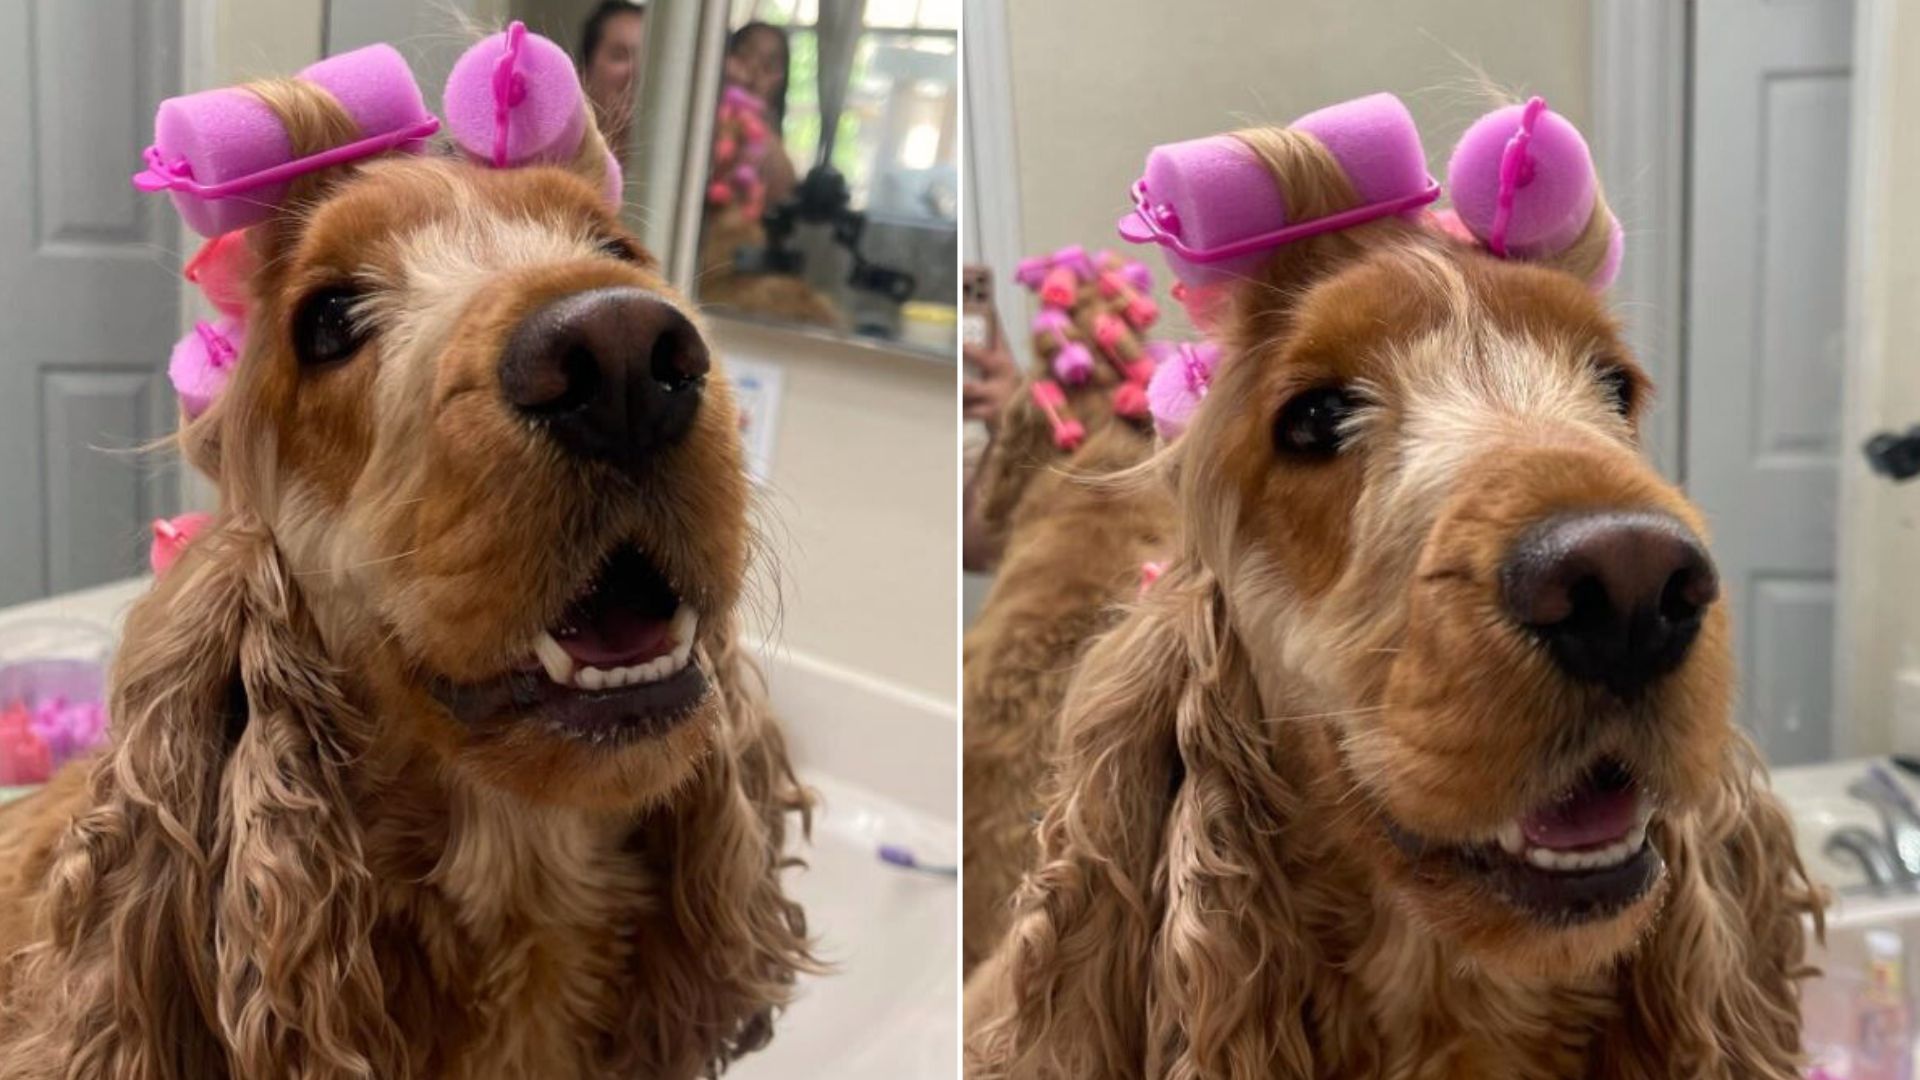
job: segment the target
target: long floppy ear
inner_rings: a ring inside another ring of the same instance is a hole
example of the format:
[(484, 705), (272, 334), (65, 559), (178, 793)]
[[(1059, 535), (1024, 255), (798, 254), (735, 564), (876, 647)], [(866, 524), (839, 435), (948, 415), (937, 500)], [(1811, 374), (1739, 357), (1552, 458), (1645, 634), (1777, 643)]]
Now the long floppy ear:
[(1000, 416), (999, 425), (978, 466), (972, 482), (972, 514), (984, 532), (984, 546), (994, 551), (1001, 550), (1011, 526), (1013, 514), (1038, 471), (1063, 460), (1064, 456), (1054, 445), (1049, 420), (1031, 398), (1031, 380), (1023, 380)]
[(340, 696), (270, 541), (263, 532), (225, 519), (210, 529), (133, 609), (111, 679), (112, 744), (91, 775), (92, 799), (61, 844), (40, 915), (47, 937), (26, 957), (9, 1006), (24, 1040), (5, 1049), (0, 1076), (405, 1076), (404, 1049), (384, 1012), (380, 979), (367, 940), (374, 904), (340, 777), (343, 732), (351, 733), (356, 718)]
[(1258, 805), (1277, 786), (1263, 749), (1250, 753), (1245, 733), (1260, 722), (1256, 691), (1226, 623), (1217, 585), (1188, 563), (1176, 563), (1120, 625), (1095, 643), (1081, 662), (1063, 710), (1062, 743), (1039, 832), (1040, 857), (1016, 901), (1015, 923), (998, 951), (977, 970), (968, 986), (966, 1054), (971, 1077), (1110, 1076), (1147, 1075), (1237, 1075), (1303, 1056), (1305, 1043), (1268, 970), (1278, 965), (1246, 943), (1264, 944), (1292, 919), (1267, 852), (1286, 804)]
[(762, 677), (730, 628), (705, 654), (723, 702), (723, 721), (689, 788), (675, 797), (672, 812), (653, 813), (631, 840), (663, 890), (660, 904), (635, 932), (639, 963), (624, 1025), (635, 1047), (633, 1060), (613, 1063), (612, 1072), (641, 1076), (717, 1075), (729, 1061), (767, 1044), (776, 1012), (789, 1001), (796, 975), (824, 971), (811, 955), (803, 909), (785, 893), (781, 874), (799, 862), (785, 853), (790, 816), (797, 814), (803, 835), (810, 829), (810, 798), (792, 772), (783, 735), (769, 711)]
[(1717, 1080), (1754, 1077), (1797, 1078), (1800, 1062), (1799, 981), (1815, 973), (1804, 961), (1808, 922), (1817, 937), (1825, 936), (1821, 901), (1800, 860), (1788, 814), (1766, 786), (1757, 753), (1744, 733), (1736, 733), (1719, 796), (1710, 809), (1689, 819), (1663, 824), (1658, 846), (1668, 857), (1672, 894), (1658, 927), (1629, 963), (1626, 978), (1631, 1003), (1619, 1022), (1621, 1032), (1600, 1042), (1621, 1056), (1601, 1076), (1683, 1075)]

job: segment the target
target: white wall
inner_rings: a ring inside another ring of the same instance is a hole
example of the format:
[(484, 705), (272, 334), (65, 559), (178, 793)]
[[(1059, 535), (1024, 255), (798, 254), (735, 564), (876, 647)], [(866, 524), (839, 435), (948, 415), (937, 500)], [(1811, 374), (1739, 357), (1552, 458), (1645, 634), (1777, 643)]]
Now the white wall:
[(760, 623), (782, 646), (947, 703), (957, 696), (957, 395), (953, 365), (906, 357), (856, 345), (805, 338), (746, 323), (714, 320), (718, 353), (775, 364), (783, 369), (784, 385), (770, 479), (763, 497), (785, 607), (777, 626)]
[[(1856, 271), (1853, 337), (1846, 387), (1847, 413), (1843, 443), (1840, 554), (1841, 622), (1837, 653), (1848, 752), (1920, 751), (1920, 480), (1897, 486), (1868, 472), (1856, 449), (1870, 432), (1906, 428), (1920, 422), (1920, 247), (1920, 203), (1913, 195), (1920, 164), (1920, 48), (1920, 7), (1902, 0), (1869, 0), (1858, 9), (1859, 66), (1856, 135), (1858, 183), (1852, 238)], [(1896, 679), (1910, 679), (1907, 693), (1896, 693)]]
[(1590, 30), (1588, 0), (1290, 0), (1285, 4), (1264, 0), (1049, 0), (1006, 3), (1024, 249), (1030, 254), (1071, 243), (1118, 247), (1114, 227), (1150, 146), (1261, 123), (1283, 123), (1316, 107), (1382, 90), (1400, 94), (1416, 117), (1436, 177), (1460, 132), (1491, 106), (1473, 65), (1506, 91), (1544, 94), (1554, 109), (1585, 129), (1590, 117)]

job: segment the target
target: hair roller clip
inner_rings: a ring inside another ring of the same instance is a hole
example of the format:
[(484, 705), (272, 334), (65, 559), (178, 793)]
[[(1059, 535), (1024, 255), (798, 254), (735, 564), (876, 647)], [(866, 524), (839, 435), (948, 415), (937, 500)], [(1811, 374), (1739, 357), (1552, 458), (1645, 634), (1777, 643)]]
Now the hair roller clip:
[(1211, 343), (1183, 344), (1170, 348), (1156, 368), (1147, 388), (1149, 408), (1160, 436), (1169, 441), (1176, 439), (1184, 432), (1201, 400), (1205, 397), (1220, 356), (1219, 347)]
[(278, 114), (259, 96), (243, 85), (166, 99), (156, 111), (154, 143), (142, 154), (147, 167), (132, 178), (135, 186), (145, 192), (167, 191), (185, 223), (205, 237), (214, 237), (258, 223), (271, 215), (287, 194), (292, 181), (314, 171), (391, 151), (421, 153), (440, 122), (427, 111), (417, 84), (403, 57), (388, 45), (377, 44), (318, 61), (296, 77), (325, 91), (352, 119), (362, 137), (312, 154), (295, 157), (289, 135)]
[(221, 313), (233, 318), (243, 318), (250, 302), (248, 282), (257, 268), (257, 258), (248, 244), (243, 230), (224, 234), (207, 240), (183, 268), (183, 278), (198, 287), (209, 302)]
[(1125, 419), (1138, 420), (1148, 415), (1150, 407), (1146, 394), (1145, 384), (1130, 379), (1116, 388), (1112, 397), (1112, 406), (1115, 414)]
[(244, 345), (244, 324), (231, 317), (224, 317), (213, 322), (200, 321), (176, 343), (170, 356), (168, 374), (188, 420), (194, 420), (206, 411), (224, 388)]
[[(566, 165), (582, 155), (592, 120), (572, 59), (557, 43), (530, 31), (517, 19), (503, 31), (481, 40), (463, 54), (449, 74), (442, 100), (450, 136), (466, 155), (498, 169), (541, 163)], [(607, 152), (607, 198), (618, 206), (622, 185), (619, 163)]]
[(1129, 242), (1160, 245), (1175, 276), (1193, 288), (1243, 277), (1257, 269), (1265, 254), (1276, 247), (1395, 215), (1413, 216), (1439, 197), (1440, 186), (1426, 171), (1424, 153), (1411, 116), (1396, 96), (1380, 93), (1324, 108), (1297, 119), (1288, 128), (1317, 140), (1340, 168), (1361, 200), (1359, 206), (1322, 216), (1295, 221), (1286, 208), (1298, 198), (1243, 137), (1227, 134), (1154, 147), (1132, 192), (1135, 209), (1117, 222), (1120, 236)]
[(1075, 419), (1064, 413), (1066, 401), (1064, 392), (1058, 384), (1043, 380), (1034, 382), (1031, 386), (1032, 399), (1048, 418), (1056, 447), (1069, 451), (1076, 449), (1085, 438), (1085, 428)]
[(1608, 287), (1616, 276), (1623, 251), (1623, 231), (1603, 200), (1589, 148), (1577, 129), (1537, 96), (1523, 104), (1504, 107), (1482, 117), (1464, 133), (1449, 159), (1448, 182), (1453, 209), (1461, 228), (1495, 256), (1556, 265), (1581, 276), (1597, 289)]

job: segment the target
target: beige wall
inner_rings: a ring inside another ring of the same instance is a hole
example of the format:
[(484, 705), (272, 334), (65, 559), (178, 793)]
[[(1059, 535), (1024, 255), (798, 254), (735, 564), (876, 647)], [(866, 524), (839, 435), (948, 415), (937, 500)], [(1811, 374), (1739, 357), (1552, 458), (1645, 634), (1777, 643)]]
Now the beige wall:
[[(1871, 432), (1920, 424), (1920, 248), (1911, 239), (1920, 235), (1920, 201), (1913, 198), (1913, 178), (1920, 177), (1920, 127), (1912, 121), (1920, 112), (1920, 7), (1897, 0), (1878, 0), (1860, 7), (1862, 44), (1869, 54), (1860, 85), (1858, 133), (1865, 176), (1853, 237), (1859, 273), (1854, 343), (1847, 379), (1847, 454), (1843, 457), (1840, 573), (1842, 627), (1837, 651), (1849, 742), (1842, 752), (1920, 751), (1920, 480), (1896, 486), (1870, 473), (1852, 449)], [(1896, 682), (1904, 677), (1911, 689), (1897, 693)]]
[(1319, 106), (1385, 89), (1401, 96), (1414, 114), (1437, 177), (1458, 134), (1489, 107), (1474, 66), (1502, 88), (1544, 94), (1554, 108), (1584, 129), (1589, 119), (1589, 17), (1587, 0), (1285, 0), (1044, 0), (1011, 0), (1007, 14), (1024, 246), (1029, 253), (1068, 244), (1119, 245), (1113, 227), (1150, 146), (1258, 123), (1282, 123)]
[(862, 347), (806, 339), (742, 323), (720, 322), (714, 328), (720, 355), (773, 363), (782, 368), (784, 383), (770, 476), (761, 504), (784, 605), (777, 626), (764, 617), (760, 626), (778, 645), (945, 702), (957, 700), (957, 395), (953, 365), (886, 354)]

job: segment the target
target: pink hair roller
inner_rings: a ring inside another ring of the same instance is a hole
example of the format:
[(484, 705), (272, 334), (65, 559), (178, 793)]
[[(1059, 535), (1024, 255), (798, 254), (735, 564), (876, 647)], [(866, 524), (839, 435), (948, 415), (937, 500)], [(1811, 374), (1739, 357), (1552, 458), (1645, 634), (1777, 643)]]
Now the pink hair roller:
[[(1536, 96), (1524, 104), (1504, 107), (1482, 117), (1464, 133), (1449, 159), (1448, 185), (1459, 224), (1497, 257), (1527, 260), (1552, 260), (1581, 238), (1600, 202), (1598, 179), (1587, 143), (1572, 123), (1548, 109), (1543, 99)], [(1608, 212), (1608, 249), (1588, 280), (1595, 289), (1605, 289), (1616, 278), (1623, 250), (1623, 235), (1619, 222)]]
[(257, 259), (247, 243), (245, 232), (231, 232), (207, 240), (183, 268), (183, 276), (198, 287), (211, 304), (223, 314), (232, 318), (243, 318), (250, 301), (247, 283), (257, 268)]
[(1150, 406), (1143, 383), (1130, 380), (1117, 387), (1113, 395), (1112, 402), (1115, 414), (1128, 419), (1138, 419), (1148, 415)]
[(205, 237), (214, 237), (256, 224), (270, 216), (287, 194), (292, 181), (313, 171), (391, 151), (421, 153), (440, 122), (427, 111), (415, 79), (402, 56), (389, 45), (377, 44), (319, 61), (300, 72), (298, 77), (327, 91), (356, 123), (360, 139), (296, 159), (286, 130), (267, 103), (244, 87), (228, 87), (164, 100), (156, 112), (154, 143), (143, 153), (147, 166), (132, 182), (144, 192), (168, 191), (184, 222)]
[[(531, 164), (568, 164), (579, 154), (591, 119), (574, 63), (564, 49), (543, 36), (529, 32), (517, 19), (504, 30), (475, 43), (456, 63), (448, 78), (442, 100), (450, 136), (467, 156), (500, 169)], [(606, 197), (614, 207), (621, 202), (622, 182), (619, 164), (609, 152)]]
[(1079, 283), (1077, 275), (1068, 267), (1056, 265), (1044, 278), (1039, 291), (1039, 296), (1043, 304), (1055, 307), (1070, 307), (1074, 302)]
[(1032, 399), (1048, 418), (1056, 447), (1069, 451), (1078, 447), (1085, 437), (1084, 427), (1076, 420), (1063, 412), (1066, 401), (1064, 392), (1059, 385), (1046, 381), (1038, 381), (1031, 385)]
[(1414, 216), (1439, 196), (1439, 185), (1426, 171), (1424, 153), (1412, 117), (1396, 96), (1380, 93), (1310, 112), (1289, 126), (1316, 138), (1339, 164), (1363, 202), (1355, 208), (1316, 219), (1294, 221), (1274, 175), (1247, 144), (1232, 135), (1219, 135), (1156, 147), (1149, 153), (1142, 177), (1133, 185), (1134, 210), (1118, 221), (1119, 234), (1130, 243), (1157, 243), (1178, 280), (1194, 288), (1242, 278), (1258, 269), (1267, 253), (1278, 246), (1393, 215)]
[(204, 513), (185, 513), (170, 519), (156, 519), (152, 524), (153, 539), (149, 551), (150, 567), (155, 574), (163, 573), (174, 564), (196, 535), (202, 531), (211, 520), (211, 516)]
[(1066, 337), (1066, 330), (1070, 324), (1068, 316), (1059, 310), (1048, 307), (1035, 316), (1031, 325), (1033, 333), (1038, 337), (1051, 339), (1055, 348), (1051, 361), (1052, 369), (1059, 380), (1068, 385), (1078, 386), (1087, 382), (1093, 374), (1094, 360), (1089, 350), (1082, 344)]
[(224, 388), (244, 346), (244, 325), (232, 317), (224, 317), (213, 322), (200, 321), (177, 342), (172, 351), (167, 371), (188, 420), (195, 419), (206, 411)]

